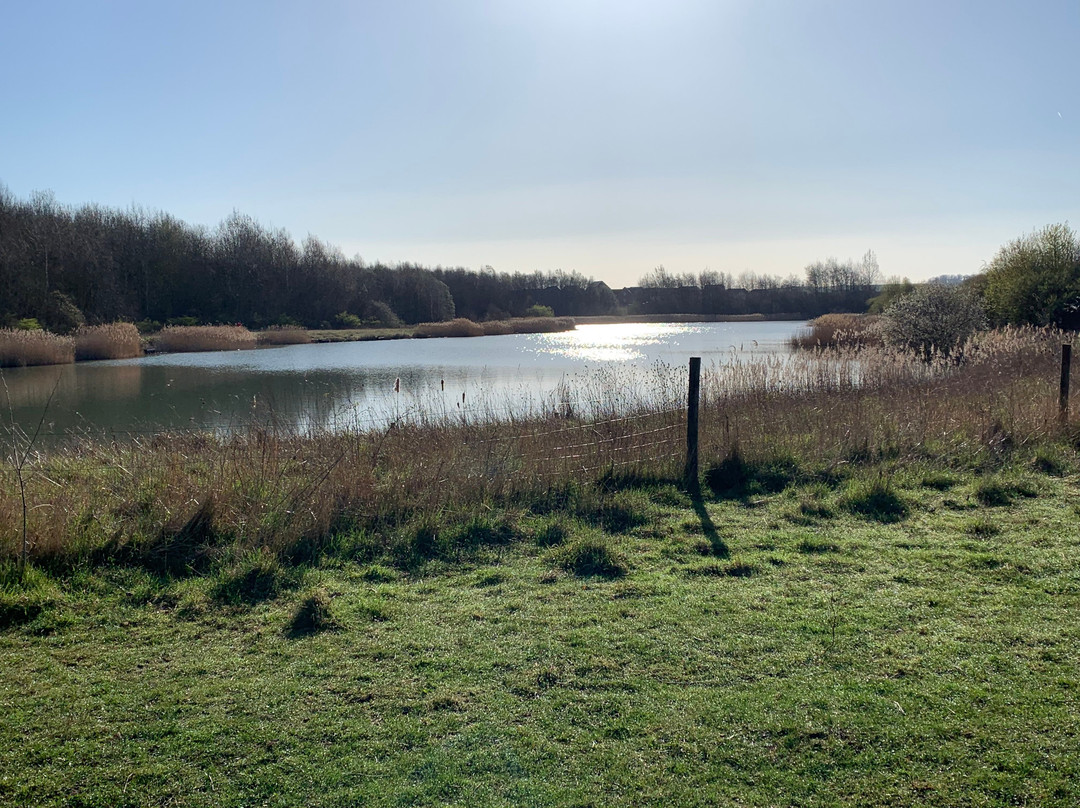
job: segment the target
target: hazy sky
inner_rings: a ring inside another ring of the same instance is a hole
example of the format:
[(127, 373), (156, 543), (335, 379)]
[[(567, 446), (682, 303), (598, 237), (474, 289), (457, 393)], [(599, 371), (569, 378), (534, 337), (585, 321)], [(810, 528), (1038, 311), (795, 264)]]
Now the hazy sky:
[(301, 240), (309, 232), (366, 259), (516, 270), (576, 270), (622, 287), (660, 263), (673, 271), (724, 270), (788, 275), (825, 256), (857, 257), (874, 248), (884, 273), (919, 277), (978, 271), (1002, 243), (1051, 222), (1080, 220), (1080, 1), (966, 2), (907, 0), (398, 0), (383, 2), (200, 2), (0, 1), (0, 181), (19, 197), (47, 188), (63, 203), (138, 204), (212, 227), (236, 208)]

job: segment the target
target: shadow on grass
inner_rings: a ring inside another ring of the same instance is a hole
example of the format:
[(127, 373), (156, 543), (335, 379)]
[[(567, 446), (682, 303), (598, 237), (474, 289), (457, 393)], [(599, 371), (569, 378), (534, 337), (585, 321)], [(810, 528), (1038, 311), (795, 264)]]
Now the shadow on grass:
[(728, 546), (719, 534), (713, 521), (708, 513), (699, 484), (695, 481), (688, 486), (687, 492), (690, 496), (692, 507), (700, 521), (704, 537), (708, 540), (711, 546), (711, 554), (719, 558), (728, 558), (730, 554)]

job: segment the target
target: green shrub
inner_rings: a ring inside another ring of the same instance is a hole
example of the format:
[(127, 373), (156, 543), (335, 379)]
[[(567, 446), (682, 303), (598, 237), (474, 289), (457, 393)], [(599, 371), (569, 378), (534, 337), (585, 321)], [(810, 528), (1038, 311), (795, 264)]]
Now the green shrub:
[(334, 327), (340, 329), (358, 329), (364, 327), (364, 322), (356, 315), (344, 311), (336, 315), (333, 318)]

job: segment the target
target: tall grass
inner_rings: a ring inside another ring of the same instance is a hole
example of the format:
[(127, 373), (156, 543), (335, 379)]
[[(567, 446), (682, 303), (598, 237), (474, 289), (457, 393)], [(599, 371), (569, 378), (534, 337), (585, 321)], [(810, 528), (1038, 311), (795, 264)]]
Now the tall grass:
[(273, 346), (297, 344), (308, 344), (312, 342), (311, 336), (306, 329), (294, 326), (274, 326), (257, 333), (258, 345)]
[(75, 359), (80, 360), (122, 359), (142, 356), (141, 338), (137, 328), (133, 323), (117, 323), (80, 327), (75, 335)]
[(572, 330), (576, 327), (574, 319), (569, 317), (535, 317), (488, 321), (480, 323), (464, 318), (459, 318), (445, 322), (419, 324), (414, 330), (414, 335), (422, 337), (471, 337), (513, 334), (544, 333)]
[(187, 352), (232, 350), (254, 348), (257, 342), (256, 335), (243, 326), (168, 326), (160, 331), (154, 338), (154, 345), (157, 350), (169, 352)]
[(63, 336), (40, 330), (0, 329), (0, 367), (21, 367), (43, 365), (66, 364), (75, 362), (75, 341), (70, 337)]
[[(371, 558), (393, 546), (414, 520), (482, 508), (493, 502), (545, 512), (592, 512), (601, 525), (607, 511), (589, 500), (610, 481), (678, 478), (683, 460), (685, 425), (678, 399), (685, 394), (685, 369), (677, 368), (630, 380), (607, 375), (583, 396), (601, 401), (584, 418), (553, 401), (549, 411), (492, 422), (464, 422), (451, 415), (388, 428), (300, 435), (281, 430), (253, 428), (225, 438), (199, 434), (159, 435), (120, 444), (85, 440), (45, 455), (28, 485), (29, 501), (50, 503), (29, 513), (37, 563), (67, 565), (88, 557), (128, 558), (155, 567), (163, 557), (179, 569), (263, 547), (284, 556), (302, 555), (349, 536), (354, 556)], [(809, 469), (827, 477), (862, 459), (939, 460), (992, 470), (1012, 453), (1028, 451), (1061, 433), (1057, 418), (1058, 359), (1062, 334), (1031, 328), (986, 333), (965, 348), (963, 364), (942, 357), (926, 362), (883, 349), (846, 349), (711, 366), (703, 374), (700, 450), (703, 468), (737, 454), (755, 480), (762, 469), (791, 480)], [(0, 486), (0, 558), (13, 556), (19, 507), (11, 485)]]
[(791, 348), (804, 349), (861, 346), (867, 345), (880, 346), (883, 342), (878, 325), (881, 319), (878, 315), (835, 313), (822, 315), (809, 322), (808, 327), (790, 339)]

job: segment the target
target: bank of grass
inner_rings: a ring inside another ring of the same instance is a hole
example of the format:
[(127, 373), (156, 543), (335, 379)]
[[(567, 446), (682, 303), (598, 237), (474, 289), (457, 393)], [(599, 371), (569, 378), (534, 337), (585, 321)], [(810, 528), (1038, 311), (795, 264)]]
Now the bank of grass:
[(294, 326), (273, 326), (256, 333), (258, 345), (263, 346), (279, 346), (297, 344), (308, 344), (313, 341), (310, 332), (306, 329)]
[(80, 327), (75, 334), (75, 357), (77, 361), (133, 358), (143, 355), (141, 337), (135, 324), (118, 322), (101, 325)]
[(254, 348), (257, 343), (257, 336), (243, 326), (213, 325), (211, 326), (167, 326), (151, 338), (155, 350), (166, 352), (192, 352), (234, 350)]
[(20, 367), (61, 364), (68, 364), (75, 361), (75, 344), (72, 338), (55, 334), (41, 330), (0, 329), (0, 367)]
[[(991, 471), (951, 462), (873, 460), (832, 469), (801, 463), (784, 483), (755, 484), (773, 473), (746, 459), (741, 495), (706, 493), (696, 501), (664, 477), (606, 477), (550, 498), (417, 515), (380, 536), (371, 527), (346, 529), (316, 554), (298, 559), (264, 551), (208, 558), (199, 571), (170, 574), (125, 561), (91, 561), (63, 571), (33, 566), (21, 585), (8, 566), (0, 576), (0, 738), (0, 805), (288, 804), (365, 805), (1073, 805), (1080, 799), (1080, 677), (1075, 612), (1080, 594), (1077, 452), (1064, 441), (1054, 445), (1067, 468), (1055, 476), (1039, 469), (1025, 451), (1012, 454)], [(898, 520), (850, 505), (873, 496), (883, 478), (907, 508)], [(1022, 493), (1005, 504), (983, 505), (987, 479)], [(602, 514), (614, 506), (626, 516), (605, 526)]]
[(514, 334), (545, 333), (572, 330), (576, 327), (573, 317), (533, 317), (477, 322), (464, 318), (458, 318), (445, 322), (423, 323), (413, 327), (413, 335), (417, 337), (469, 337)]
[(575, 323), (574, 318), (562, 317), (537, 317), (475, 322), (464, 317), (444, 322), (424, 323), (413, 326), (360, 328), (352, 329), (314, 330), (310, 332), (312, 342), (341, 342), (440, 337), (468, 337), (534, 333), (543, 333), (573, 330)]
[(875, 315), (848, 313), (830, 313), (818, 317), (808, 322), (806, 327), (790, 339), (790, 344), (793, 349), (804, 349), (873, 346), (881, 346), (883, 342), (878, 325), (881, 320), (880, 316)]

